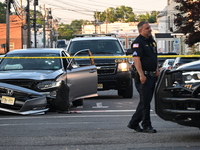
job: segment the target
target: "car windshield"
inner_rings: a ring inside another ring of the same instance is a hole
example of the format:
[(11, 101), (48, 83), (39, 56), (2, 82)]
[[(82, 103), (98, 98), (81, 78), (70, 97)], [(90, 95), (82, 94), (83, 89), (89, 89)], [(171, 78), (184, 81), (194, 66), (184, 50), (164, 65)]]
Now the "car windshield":
[(89, 49), (92, 53), (93, 54), (122, 54), (124, 53), (122, 48), (120, 44), (117, 40), (85, 40), (81, 41), (75, 41), (71, 42), (70, 46), (69, 47), (68, 52), (72, 55), (76, 53), (77, 51), (85, 49)]
[[(60, 59), (56, 58), (49, 58), (52, 57), (58, 57), (58, 55), (56, 54), (42, 54), (36, 53), (32, 54), (26, 53), (28, 54), (23, 54), (19, 53), (21, 54), (9, 54), (1, 61), (0, 66), (0, 70), (36, 70), (57, 70), (61, 68), (61, 63)], [(16, 58), (9, 58), (11, 57), (18, 57)], [(42, 58), (42, 57), (46, 57), (47, 58)], [(27, 58), (24, 58), (25, 57)], [(37, 57), (39, 58), (36, 58)]]

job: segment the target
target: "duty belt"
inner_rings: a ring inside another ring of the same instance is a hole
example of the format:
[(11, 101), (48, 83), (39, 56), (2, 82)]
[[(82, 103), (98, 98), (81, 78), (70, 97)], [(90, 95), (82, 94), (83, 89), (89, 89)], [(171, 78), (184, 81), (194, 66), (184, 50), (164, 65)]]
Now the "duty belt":
[(143, 71), (145, 75), (155, 76), (156, 72), (157, 71)]

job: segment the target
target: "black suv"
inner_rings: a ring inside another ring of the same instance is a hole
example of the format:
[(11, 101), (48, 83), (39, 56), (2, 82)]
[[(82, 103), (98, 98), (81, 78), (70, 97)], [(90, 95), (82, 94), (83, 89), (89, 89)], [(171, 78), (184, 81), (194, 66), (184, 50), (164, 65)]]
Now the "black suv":
[[(118, 94), (119, 96), (123, 96), (123, 98), (132, 98), (133, 94), (133, 86), (131, 72), (131, 66), (127, 58), (125, 57), (120, 57), (122, 56), (126, 56), (126, 53), (117, 37), (105, 36), (92, 35), (88, 37), (82, 37), (71, 39), (68, 46), (66, 50), (71, 54), (75, 54), (77, 51), (85, 49), (89, 49), (92, 53), (95, 58), (96, 55), (95, 62), (96, 67), (97, 65), (98, 81), (98, 90), (109, 90), (111, 89), (118, 90)], [(86, 65), (88, 62), (83, 58), (77, 58), (76, 60), (79, 64), (80, 65)]]
[(162, 70), (160, 76), (159, 76), (155, 91), (155, 106), (156, 112), (162, 119), (175, 122), (179, 124), (187, 126), (191, 126), (200, 128), (200, 66), (200, 61), (195, 61), (182, 65), (176, 69), (172, 70)]

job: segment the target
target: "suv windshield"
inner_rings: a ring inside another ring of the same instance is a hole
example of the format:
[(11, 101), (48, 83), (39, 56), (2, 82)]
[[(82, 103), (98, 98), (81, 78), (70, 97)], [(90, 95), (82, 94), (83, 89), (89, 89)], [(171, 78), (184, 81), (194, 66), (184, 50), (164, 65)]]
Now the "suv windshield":
[(92, 53), (93, 54), (124, 54), (123, 50), (120, 44), (117, 40), (84, 40), (82, 41), (75, 41), (71, 42), (70, 46), (69, 47), (68, 52), (72, 55), (76, 53), (77, 51), (85, 49), (89, 49)]
[[(61, 64), (60, 59), (54, 58), (40, 58), (43, 57), (58, 57), (58, 55), (56, 54), (39, 54), (33, 53), (35, 54), (22, 54), (8, 55), (2, 60), (0, 66), (0, 70), (57, 70), (61, 68)], [(41, 57), (39, 58), (20, 58), (21, 57)], [(6, 58), (6, 57), (20, 57), (18, 58)]]

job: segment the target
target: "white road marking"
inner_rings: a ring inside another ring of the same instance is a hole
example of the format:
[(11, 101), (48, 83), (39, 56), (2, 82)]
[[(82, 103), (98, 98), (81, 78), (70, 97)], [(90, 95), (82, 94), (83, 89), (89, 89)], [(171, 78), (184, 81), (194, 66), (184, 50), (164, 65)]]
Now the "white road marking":
[(97, 105), (92, 107), (93, 108), (109, 108), (109, 106), (102, 106), (104, 105), (100, 102), (95, 104)]

